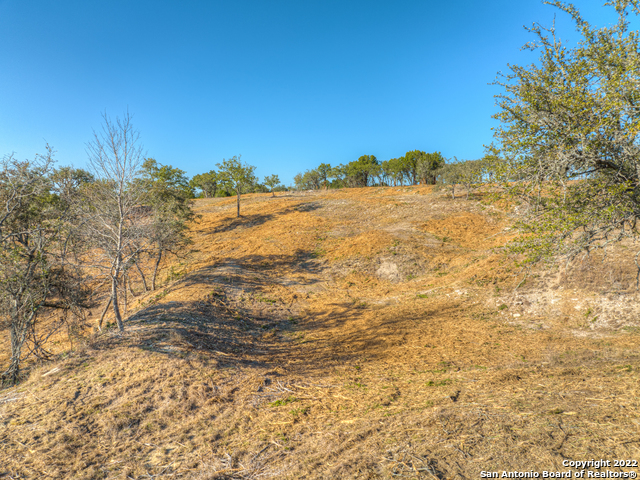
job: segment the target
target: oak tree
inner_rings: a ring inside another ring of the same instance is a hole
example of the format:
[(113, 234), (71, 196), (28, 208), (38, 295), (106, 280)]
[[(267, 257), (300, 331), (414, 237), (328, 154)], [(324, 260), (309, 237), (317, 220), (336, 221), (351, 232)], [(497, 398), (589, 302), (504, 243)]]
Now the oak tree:
[(640, 53), (640, 36), (630, 25), (628, 14), (640, 15), (640, 2), (636, 0), (610, 0), (604, 6), (614, 9), (618, 17), (617, 23), (611, 26), (597, 28), (585, 19), (574, 5), (557, 1), (546, 2), (571, 17), (580, 38), (576, 45), (571, 47), (560, 39), (554, 26), (547, 28), (535, 23), (529, 30), (536, 39), (525, 47), (540, 54), (538, 62), (528, 66), (509, 65), (510, 71), (495, 82), (504, 90), (496, 97), (500, 111), (494, 116), (502, 123), (496, 131), (496, 143), (488, 152), (500, 160), (494, 164), (495, 172), (503, 180), (506, 190), (528, 204), (530, 215), (522, 225), (527, 234), (518, 245), (531, 262), (561, 254), (570, 260), (580, 253), (605, 248), (613, 242), (630, 237), (638, 240), (638, 220), (640, 216)]
[(257, 179), (254, 174), (255, 167), (241, 162), (240, 156), (235, 156), (227, 160), (223, 159), (222, 163), (217, 164), (219, 171), (219, 177), (221, 182), (228, 188), (235, 192), (237, 197), (237, 217), (240, 217), (240, 203), (241, 195), (251, 189), (252, 185), (256, 183)]

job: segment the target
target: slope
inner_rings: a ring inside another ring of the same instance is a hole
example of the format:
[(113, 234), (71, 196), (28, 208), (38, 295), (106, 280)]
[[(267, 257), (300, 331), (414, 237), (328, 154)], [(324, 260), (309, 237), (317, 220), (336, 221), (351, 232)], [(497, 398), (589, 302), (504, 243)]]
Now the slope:
[(195, 208), (202, 217), (192, 230), (194, 248), (165, 269), (166, 283), (156, 292), (137, 299), (122, 337), (112, 331), (91, 337), (81, 348), (63, 354), (56, 363), (34, 368), (28, 381), (0, 393), (0, 476), (15, 478), (475, 478), (483, 471), (565, 470), (563, 459), (633, 458), (638, 448), (638, 321), (633, 264), (626, 259), (624, 246), (605, 261), (590, 260), (570, 270), (546, 269), (525, 276), (499, 250), (510, 237), (511, 214), (481, 201), (481, 197), (453, 200), (429, 187), (355, 189), (243, 197), (243, 217), (234, 218), (235, 199), (200, 199)]

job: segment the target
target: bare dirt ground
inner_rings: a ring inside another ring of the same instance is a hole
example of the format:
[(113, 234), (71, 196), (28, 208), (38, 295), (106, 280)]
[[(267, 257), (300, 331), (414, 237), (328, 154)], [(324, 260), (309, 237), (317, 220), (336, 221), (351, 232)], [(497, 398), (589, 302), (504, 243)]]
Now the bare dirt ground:
[(198, 479), (249, 478), (480, 478), (480, 471), (567, 471), (562, 460), (633, 459), (640, 457), (638, 385), (640, 321), (633, 260), (624, 244), (603, 261), (594, 258), (568, 270), (548, 268), (524, 275), (499, 249), (512, 236), (510, 215), (477, 198), (453, 200), (429, 187), (400, 187), (243, 196), (242, 218), (235, 218), (235, 198), (198, 200), (195, 207), (202, 219), (192, 230), (194, 249), (164, 267), (165, 282), (157, 291), (135, 299), (125, 335), (95, 335), (54, 362), (34, 367), (28, 380), (16, 387), (0, 391), (0, 478), (59, 478), (112, 479), (175, 478)]

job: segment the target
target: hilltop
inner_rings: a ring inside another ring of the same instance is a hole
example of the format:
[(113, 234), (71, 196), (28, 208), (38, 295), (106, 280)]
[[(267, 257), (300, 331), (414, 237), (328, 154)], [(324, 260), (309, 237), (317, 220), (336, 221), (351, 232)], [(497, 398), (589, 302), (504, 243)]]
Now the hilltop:
[[(235, 218), (235, 198), (201, 199), (194, 206), (201, 219), (191, 227), (192, 248), (167, 264), (163, 272), (165, 282), (157, 291), (134, 299), (122, 337), (113, 329), (89, 339), (54, 362), (34, 368), (24, 384), (0, 392), (0, 477), (13, 478), (478, 478), (481, 471), (565, 470), (562, 459), (631, 459), (637, 457), (639, 336), (640, 326), (633, 260), (624, 244), (604, 259), (594, 257), (567, 269), (549, 267), (528, 273), (516, 268), (500, 249), (512, 236), (514, 212), (483, 201), (481, 195), (455, 199), (428, 186), (349, 189), (242, 196), (242, 217)], [(60, 338), (59, 351), (68, 348)]]

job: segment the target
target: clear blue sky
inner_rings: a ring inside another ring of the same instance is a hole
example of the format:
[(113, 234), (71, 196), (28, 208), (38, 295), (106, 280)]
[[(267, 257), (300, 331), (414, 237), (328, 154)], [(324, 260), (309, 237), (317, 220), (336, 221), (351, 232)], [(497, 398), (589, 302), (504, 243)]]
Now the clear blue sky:
[[(126, 1), (0, 0), (0, 156), (14, 152), (20, 159), (31, 158), (49, 143), (57, 150), (57, 163), (86, 166), (85, 144), (100, 125), (102, 111), (114, 118), (129, 109), (149, 156), (185, 170), (190, 176), (212, 169), (217, 162), (237, 154), (256, 167), (259, 176), (275, 173), (288, 185), (296, 173), (325, 162), (336, 166), (369, 153), (382, 160), (403, 155), (408, 150), (441, 151), (446, 157), (479, 158), (492, 137), (495, 86), (488, 85), (508, 63), (529, 63), (536, 58), (519, 48), (533, 38), (522, 27), (536, 21), (550, 25), (557, 10), (536, 0), (365, 1), (331, 0)], [(616, 20), (595, 0), (579, 0), (575, 2), (589, 21), (602, 26)], [(559, 14), (557, 23), (563, 38), (576, 38), (566, 16)]]

